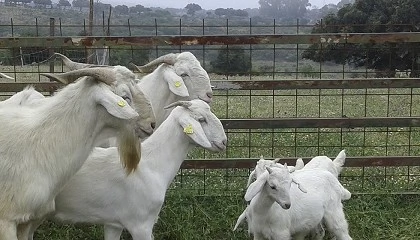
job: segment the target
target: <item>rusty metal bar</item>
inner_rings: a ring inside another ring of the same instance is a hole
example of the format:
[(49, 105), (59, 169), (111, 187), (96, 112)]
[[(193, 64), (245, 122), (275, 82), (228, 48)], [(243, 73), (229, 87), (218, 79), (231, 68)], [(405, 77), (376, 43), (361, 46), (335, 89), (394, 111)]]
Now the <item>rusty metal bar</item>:
[(6, 37), (0, 38), (0, 48), (9, 47), (80, 47), (101, 46), (124, 47), (139, 46), (148, 47), (162, 45), (160, 46), (199, 45), (235, 45), (240, 44), (244, 45), (255, 44), (313, 44), (320, 43), (325, 44), (348, 43), (369, 43), (373, 44), (390, 43), (415, 43), (420, 42), (420, 32), (400, 32), (396, 33), (354, 33), (332, 34), (289, 34), (275, 35), (271, 34), (267, 35), (230, 35), (194, 36), (130, 36), (120, 37), (116, 36), (112, 37), (96, 36), (76, 37), (53, 37)]
[(257, 80), (253, 81), (233, 81), (213, 80), (212, 84), (215, 90), (271, 90), (294, 89), (354, 89), (377, 88), (420, 88), (420, 79), (416, 78), (378, 78), (360, 79), (354, 78), (356, 79), (312, 79), (308, 80), (304, 79), (288, 79), (260, 81)]
[(288, 128), (345, 128), (368, 127), (420, 127), (420, 117), (363, 117), (359, 118), (278, 118), (256, 119), (221, 119), (223, 125), (225, 129), (265, 129)]
[[(420, 156), (365, 156), (363, 157), (346, 157), (345, 167), (365, 167), (388, 166), (420, 166)], [(192, 159), (184, 161), (181, 167), (183, 169), (215, 169), (238, 168), (253, 168), (259, 159), (255, 158), (230, 158), (226, 159)], [(293, 158), (287, 157), (280, 160), (281, 163), (286, 163), (294, 166), (297, 158)], [(304, 162), (307, 163), (311, 158), (303, 158)]]
[(63, 86), (63, 84), (54, 82), (37, 82), (33, 83), (0, 83), (0, 92), (16, 92), (21, 91), (26, 87), (29, 85), (33, 86), (35, 89), (41, 92), (53, 92), (57, 90), (59, 88)]
[[(318, 79), (310, 80), (296, 79), (257, 81), (237, 81), (215, 80), (211, 82), (211, 83), (215, 90), (274, 90), (297, 89), (354, 89), (377, 88), (420, 88), (420, 78), (371, 78), (369, 79)], [(22, 91), (22, 85), (19, 85), (7, 83), (0, 83), (0, 91)], [(56, 87), (57, 83), (53, 83), (52, 89)], [(25, 85), (32, 84), (36, 85), (39, 83), (28, 83)]]

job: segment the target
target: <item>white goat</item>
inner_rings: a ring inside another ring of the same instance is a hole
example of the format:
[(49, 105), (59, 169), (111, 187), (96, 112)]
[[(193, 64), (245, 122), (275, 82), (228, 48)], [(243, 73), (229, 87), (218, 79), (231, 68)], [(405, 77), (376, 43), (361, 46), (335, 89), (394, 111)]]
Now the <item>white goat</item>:
[(212, 100), (213, 95), (209, 77), (207, 73), (202, 67), (196, 57), (191, 52), (181, 52), (183, 53), (175, 54), (171, 53), (160, 57), (143, 66), (139, 67), (133, 64), (139, 72), (145, 72), (153, 66), (159, 65), (153, 72), (143, 77), (138, 84), (145, 94), (149, 96), (153, 108), (155, 112), (156, 120), (156, 128), (166, 119), (171, 110), (165, 110), (164, 107), (174, 102), (181, 100), (201, 99), (209, 104)]
[[(340, 174), (345, 163), (346, 153), (345, 155), (345, 150), (341, 150), (337, 156), (334, 160), (332, 160), (326, 156), (317, 156), (313, 158), (305, 165), (301, 158), (297, 159), (295, 168), (288, 166), (289, 172), (302, 169), (318, 169), (330, 171), (337, 179), (339, 174)], [(272, 167), (279, 166), (278, 159), (273, 160), (275, 161), (265, 160), (261, 157), (257, 164), (255, 168), (251, 173), (248, 179), (247, 186), (248, 187), (253, 179), (256, 178), (264, 172), (266, 167)], [(323, 239), (325, 232), (321, 223), (315, 228), (311, 232), (312, 239)], [(234, 228), (234, 232), (239, 225), (246, 217), (247, 213), (247, 209), (246, 208), (240, 216), (239, 216)], [(347, 199), (341, 199), (344, 200), (349, 200)]]
[(9, 98), (5, 100), (0, 102), (0, 108), (1, 106), (10, 105), (25, 105), (30, 104), (38, 100), (38, 99), (42, 99), (45, 98), (41, 93), (35, 90), (32, 86), (25, 87), (23, 91), (18, 92)]
[[(259, 160), (258, 160), (254, 169), (250, 174), (248, 180), (248, 181), (246, 186), (248, 187), (254, 179), (255, 179), (260, 175), (266, 170), (266, 167), (274, 167), (279, 165), (282, 166), (279, 162), (280, 158), (277, 158), (273, 160), (265, 160), (261, 155)], [(295, 166), (288, 166), (289, 172), (293, 172), (293, 171), (302, 169), (304, 167), (304, 163), (302, 159), (303, 158), (297, 158)]]
[[(253, 234), (255, 240), (265, 239), (274, 240), (280, 239), (285, 240), (291, 239), (292, 236), (298, 240), (304, 239), (305, 235), (320, 224), (324, 220), (328, 229), (336, 236), (338, 240), (348, 240), (352, 239), (348, 233), (348, 225), (343, 210), (341, 199), (346, 198), (350, 198), (351, 193), (342, 186), (336, 177), (329, 172), (321, 169), (304, 170), (296, 171), (291, 174), (286, 167), (267, 167), (267, 171), (258, 177), (256, 181), (249, 186), (245, 195), (245, 200), (251, 202), (247, 209), (247, 219), (249, 228), (249, 232)], [(292, 181), (298, 183), (292, 185)]]
[(311, 159), (303, 168), (304, 169), (322, 169), (326, 170), (330, 172), (337, 178), (341, 172), (344, 165), (345, 164), (346, 156), (345, 150), (341, 150), (343, 151), (340, 151), (336, 158), (333, 160), (326, 156), (317, 156)]
[(169, 116), (155, 132), (142, 143), (142, 157), (139, 169), (127, 177), (119, 163), (118, 151), (114, 147), (108, 148), (96, 148), (78, 173), (67, 183), (65, 187), (56, 198), (56, 210), (54, 214), (54, 219), (73, 222), (84, 222), (105, 224), (105, 240), (119, 239), (122, 231), (125, 227), (135, 240), (144, 239), (152, 239), (152, 230), (164, 201), (166, 191), (176, 175), (187, 154), (193, 147), (198, 145), (212, 151), (223, 151), (226, 147), (226, 136), (220, 120), (211, 112), (208, 104), (200, 100), (176, 102), (170, 106), (179, 106), (172, 110)]
[(14, 78), (9, 76), (5, 74), (0, 72), (0, 78), (4, 78), (12, 80), (14, 80)]
[(25, 239), (26, 222), (39, 218), (54, 209), (54, 198), (69, 179), (73, 176), (86, 160), (94, 145), (106, 130), (114, 136), (118, 134), (121, 154), (121, 161), (126, 168), (127, 172), (131, 172), (136, 168), (140, 158), (140, 152), (138, 138), (134, 133), (131, 119), (138, 117), (138, 113), (123, 99), (127, 85), (116, 82), (117, 78), (129, 78), (134, 79), (134, 74), (126, 68), (121, 66), (112, 68), (95, 68), (78, 70), (61, 74), (42, 74), (65, 83), (70, 83), (83, 76), (84, 78), (63, 88), (53, 96), (39, 100), (36, 104), (28, 106), (24, 105), (20, 106), (4, 104), (0, 107), (0, 190), (0, 239), (14, 240), (18, 238)]

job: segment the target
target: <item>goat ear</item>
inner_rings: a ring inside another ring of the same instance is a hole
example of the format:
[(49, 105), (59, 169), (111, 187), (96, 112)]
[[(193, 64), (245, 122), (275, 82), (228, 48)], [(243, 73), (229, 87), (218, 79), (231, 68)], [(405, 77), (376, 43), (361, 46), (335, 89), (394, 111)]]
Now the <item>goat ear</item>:
[(187, 88), (182, 78), (176, 74), (173, 70), (169, 69), (166, 69), (166, 71), (164, 71), (164, 76), (163, 76), (167, 83), (171, 92), (181, 97), (188, 97), (189, 95), (188, 89)]
[(205, 148), (209, 148), (212, 146), (198, 121), (197, 121), (188, 115), (187, 114), (183, 114), (179, 117), (179, 121), (180, 125), (184, 128), (184, 133), (188, 136), (196, 143), (201, 146)]
[(107, 110), (107, 112), (117, 118), (124, 119), (131, 119), (139, 116), (138, 114), (124, 99), (110, 91), (109, 89), (100, 88), (98, 87), (96, 92), (94, 92), (94, 99)]
[(245, 199), (245, 201), (251, 201), (256, 195), (258, 193), (261, 191), (268, 178), (269, 174), (268, 171), (264, 171), (254, 182), (250, 184), (246, 192), (244, 197)]
[(247, 187), (250, 185), (252, 180), (255, 176), (255, 170), (254, 170), (250, 173), (247, 183)]
[(295, 168), (295, 170), (299, 170), (303, 168), (304, 167), (304, 163), (302, 158), (298, 158), (296, 161)]

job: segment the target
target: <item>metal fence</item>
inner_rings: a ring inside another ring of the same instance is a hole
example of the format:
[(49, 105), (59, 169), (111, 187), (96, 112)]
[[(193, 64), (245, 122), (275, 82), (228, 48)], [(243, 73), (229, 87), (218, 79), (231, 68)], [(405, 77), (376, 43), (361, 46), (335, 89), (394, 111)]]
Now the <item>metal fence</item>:
[[(301, 53), (310, 45), (316, 43), (322, 48), (330, 43), (343, 44), (349, 50), (354, 45), (369, 43), (372, 48), (380, 48), (382, 43), (420, 44), (420, 33), (413, 32), (395, 33), (377, 33), (309, 34), (310, 26), (284, 26), (274, 23), (269, 26), (253, 25), (251, 19), (248, 25), (229, 25), (229, 21), (213, 24), (203, 20), (201, 24), (183, 24), (181, 20), (177, 26), (159, 26), (156, 20), (152, 25), (135, 25), (130, 23), (120, 26), (106, 26), (111, 29), (129, 29), (126, 36), (112, 36), (113, 31), (109, 30), (111, 36), (66, 36), (65, 29), (75, 29), (68, 32), (78, 32), (86, 26), (65, 26), (59, 21), (51, 19), (47, 25), (20, 26), (13, 23), (0, 25), (0, 29), (11, 28), (9, 36), (0, 37), (0, 52), (8, 51), (12, 55), (0, 55), (0, 61), (12, 63), (0, 65), (0, 71), (14, 76), (16, 80), (5, 80), (0, 83), (0, 91), (5, 98), (30, 83), (47, 95), (61, 85), (39, 77), (40, 72), (60, 72), (65, 70), (60, 63), (46, 61), (53, 51), (59, 51), (78, 61), (85, 61), (88, 49), (108, 47), (110, 52), (110, 64), (117, 64), (121, 61), (130, 61), (140, 55), (146, 56), (145, 61), (169, 52), (192, 51), (208, 71), (211, 77), (215, 95), (212, 109), (223, 122), (229, 140), (227, 152), (215, 154), (197, 148), (190, 154), (172, 185), (171, 190), (182, 189), (183, 193), (219, 195), (241, 194), (250, 170), (262, 154), (267, 159), (279, 157), (289, 164), (293, 164), (297, 157), (303, 157), (306, 162), (313, 156), (322, 155), (333, 157), (342, 149), (346, 149), (347, 155), (346, 167), (341, 176), (342, 182), (353, 192), (419, 193), (420, 163), (420, 81), (416, 78), (376, 78), (374, 70), (327, 62), (313, 62), (302, 58)], [(211, 66), (222, 48), (231, 48), (241, 46), (252, 68), (244, 72), (237, 72), (221, 75), (214, 72)], [(24, 28), (36, 30), (35, 37), (17, 37)], [(130, 56), (124, 59), (112, 56)], [(94, 28), (103, 30), (104, 25)], [(49, 32), (41, 30), (48, 27)]]

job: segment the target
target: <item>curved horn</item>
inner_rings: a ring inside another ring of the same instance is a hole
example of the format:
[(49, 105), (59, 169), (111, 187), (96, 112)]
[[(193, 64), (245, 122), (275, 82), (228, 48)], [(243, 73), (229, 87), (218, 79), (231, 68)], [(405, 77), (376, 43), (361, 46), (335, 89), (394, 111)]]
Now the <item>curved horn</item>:
[(189, 108), (192, 104), (191, 102), (187, 101), (179, 101), (172, 103), (168, 105), (163, 109), (167, 109), (178, 106), (182, 106), (186, 108)]
[(0, 78), (4, 78), (12, 80), (14, 80), (14, 78), (9, 76), (5, 74), (0, 72)]
[(80, 69), (93, 67), (100, 66), (100, 65), (89, 64), (83, 63), (75, 62), (71, 60), (66, 56), (62, 54), (58, 53), (55, 53), (52, 55), (57, 57), (57, 56), (63, 61), (64, 65), (68, 67), (71, 70), (75, 70)]
[(55, 80), (65, 84), (68, 84), (73, 82), (79, 78), (81, 77), (88, 76), (92, 77), (96, 79), (109, 85), (116, 81), (116, 76), (115, 72), (112, 67), (96, 67), (92, 68), (87, 68), (70, 71), (71, 72), (52, 74), (54, 73), (42, 73), (39, 75), (45, 76), (53, 80)]
[(174, 65), (176, 61), (178, 54), (171, 53), (159, 57), (152, 61), (142, 66), (137, 66), (133, 63), (132, 63), (139, 72), (149, 72), (146, 70), (148, 70), (152, 67), (159, 64), (164, 63), (171, 65)]

